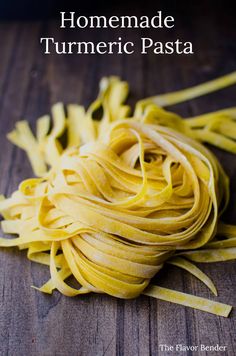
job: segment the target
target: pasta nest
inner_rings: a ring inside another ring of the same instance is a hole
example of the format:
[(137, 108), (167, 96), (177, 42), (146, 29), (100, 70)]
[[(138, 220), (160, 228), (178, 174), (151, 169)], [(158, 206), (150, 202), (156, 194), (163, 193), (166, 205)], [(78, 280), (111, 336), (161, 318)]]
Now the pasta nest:
[[(168, 94), (139, 102), (131, 117), (129, 107), (123, 104), (128, 92), (128, 84), (114, 77), (102, 79), (99, 96), (87, 111), (79, 105), (69, 105), (66, 114), (61, 103), (52, 106), (53, 126), (51, 130), (49, 115), (38, 119), (36, 137), (32, 133), (26, 121), (18, 122), (15, 130), (8, 135), (9, 139), (26, 151), (35, 173), (40, 177), (24, 180), (11, 197), (0, 202), (0, 210), (5, 219), (2, 223), (3, 232), (19, 235), (14, 239), (0, 239), (0, 246), (17, 246), (21, 249), (28, 249), (28, 259), (50, 266), (51, 279), (39, 289), (49, 294), (56, 288), (68, 297), (91, 292), (104, 293), (121, 298), (134, 298), (142, 293), (158, 297), (158, 293), (168, 293), (163, 289), (147, 288), (151, 280), (166, 262), (184, 268), (200, 279), (216, 294), (216, 289), (212, 281), (190, 261), (201, 262), (223, 261), (235, 258), (235, 227), (223, 224), (219, 219), (229, 200), (229, 180), (216, 157), (200, 141), (208, 142), (232, 152), (236, 149), (233, 136), (236, 132), (234, 119), (235, 109), (229, 109), (184, 120), (179, 116), (162, 108), (160, 104), (178, 102), (178, 93)], [(217, 303), (213, 304), (211, 312), (229, 314), (230, 307)], [(81, 286), (76, 288), (65, 281), (69, 276), (73, 276)], [(190, 301), (176, 292), (173, 298), (186, 305)], [(171, 291), (168, 296), (161, 299), (170, 300)], [(225, 134), (229, 126), (231, 134)], [(206, 310), (211, 308), (207, 303)]]

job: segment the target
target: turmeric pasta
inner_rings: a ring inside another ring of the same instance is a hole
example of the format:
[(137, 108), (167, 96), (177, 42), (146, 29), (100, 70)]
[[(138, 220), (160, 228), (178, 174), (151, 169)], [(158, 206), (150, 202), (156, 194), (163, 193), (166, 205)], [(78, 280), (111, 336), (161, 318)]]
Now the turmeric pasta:
[[(16, 238), (0, 238), (0, 246), (5, 247), (17, 246), (21, 249), (27, 249), (27, 256), (30, 260), (49, 266), (51, 279), (37, 290), (50, 294), (55, 288), (68, 297), (91, 292), (104, 293), (120, 298), (133, 298), (143, 294), (228, 317), (231, 307), (220, 303), (155, 286), (150, 285), (151, 278), (167, 263), (183, 268), (198, 278), (217, 296), (217, 291), (211, 279), (192, 262), (216, 262), (236, 259), (236, 227), (222, 223), (220, 217), (229, 202), (229, 180), (218, 160), (202, 142), (209, 143), (232, 153), (236, 153), (236, 107), (185, 119), (164, 109), (165, 106), (193, 98), (224, 87), (236, 83), (236, 72), (226, 76), (192, 88), (143, 100), (137, 103), (133, 115), (129, 106), (124, 103), (128, 93), (128, 84), (116, 77), (102, 78), (99, 95), (86, 111), (81, 105), (68, 105), (66, 114), (62, 103), (52, 106), (52, 128), (50, 129), (50, 116), (43, 116), (37, 120), (36, 135), (32, 133), (27, 121), (20, 121), (8, 136), (13, 143), (26, 151), (36, 177), (23, 181), (11, 197), (0, 199), (0, 211), (3, 216), (2, 229), (7, 234), (17, 234)], [(71, 287), (66, 281), (72, 275), (80, 284), (80, 288)], [(61, 137), (66, 135), (66, 143), (62, 143)], [(101, 115), (100, 120), (95, 119), (99, 111)]]

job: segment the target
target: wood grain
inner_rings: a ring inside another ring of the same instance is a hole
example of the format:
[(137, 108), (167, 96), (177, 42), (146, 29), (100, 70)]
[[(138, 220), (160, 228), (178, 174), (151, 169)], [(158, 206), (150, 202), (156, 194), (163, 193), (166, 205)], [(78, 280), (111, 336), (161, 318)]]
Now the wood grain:
[[(151, 55), (141, 56), (138, 52), (131, 56), (108, 55), (100, 56), (65, 56), (43, 56), (39, 44), (39, 37), (54, 35), (59, 40), (113, 40), (120, 35), (127, 39), (138, 40), (141, 35), (156, 37), (161, 41), (173, 39), (177, 36), (173, 31), (156, 33), (149, 31), (124, 31), (120, 34), (115, 31), (89, 31), (81, 33), (66, 31), (58, 31), (58, 24), (52, 21), (48, 22), (0, 23), (0, 138), (1, 142), (0, 159), (0, 191), (8, 196), (15, 188), (21, 180), (33, 174), (23, 152), (12, 146), (5, 138), (6, 133), (13, 128), (15, 122), (24, 116), (34, 125), (36, 118), (50, 110), (50, 106), (57, 101), (70, 102), (80, 102), (86, 105), (96, 96), (98, 80), (104, 75), (118, 75), (131, 83), (130, 104), (145, 96), (189, 86), (235, 70), (236, 66), (236, 32), (234, 23), (229, 14), (224, 18), (224, 27), (219, 14), (211, 17), (202, 16), (200, 29), (198, 19), (185, 17), (178, 24), (178, 36), (194, 42), (195, 54), (191, 56), (157, 56)], [(67, 298), (56, 292), (51, 296), (41, 294), (29, 287), (47, 281), (48, 269), (29, 262), (25, 257), (25, 253), (14, 249), (0, 249), (0, 356), (29, 355), (84, 355), (88, 356), (137, 355), (197, 355), (198, 353), (161, 352), (160, 344), (174, 345), (178, 344), (191, 345), (227, 345), (226, 353), (210, 353), (202, 352), (198, 355), (234, 355), (236, 348), (236, 310), (233, 311), (230, 318), (226, 319), (142, 296), (134, 300), (124, 301), (104, 295), (91, 295), (75, 298)], [(234, 261), (222, 264), (201, 265), (202, 269), (214, 280), (219, 291), (219, 300), (236, 306), (236, 267)], [(163, 286), (214, 299), (208, 290), (193, 277), (169, 265), (156, 276), (155, 282)], [(235, 105), (235, 86), (205, 97), (171, 108), (185, 116)], [(236, 160), (235, 156), (214, 149), (231, 178), (231, 189), (232, 199), (225, 217), (226, 222), (236, 223)]]

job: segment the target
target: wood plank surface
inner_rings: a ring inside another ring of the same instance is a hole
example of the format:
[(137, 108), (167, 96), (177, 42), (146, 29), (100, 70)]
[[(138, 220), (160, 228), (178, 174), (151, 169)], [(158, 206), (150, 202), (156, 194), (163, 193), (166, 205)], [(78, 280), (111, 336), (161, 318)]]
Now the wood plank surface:
[[(67, 31), (58, 30), (58, 23), (54, 21), (40, 22), (1, 22), (0, 27), (0, 175), (0, 192), (9, 196), (21, 180), (32, 175), (32, 171), (24, 153), (6, 140), (6, 133), (13, 128), (15, 122), (21, 118), (27, 118), (33, 126), (37, 117), (49, 111), (52, 104), (58, 101), (66, 103), (77, 102), (87, 105), (96, 97), (99, 79), (105, 75), (117, 75), (128, 81), (131, 86), (130, 104), (146, 96), (190, 86), (236, 70), (236, 31), (233, 16), (219, 12), (215, 15), (205, 16), (203, 8), (202, 15), (190, 18), (183, 16), (176, 26), (176, 33), (172, 31), (162, 31), (158, 32), (133, 30), (119, 32), (115, 31)], [(43, 355), (41, 356), (62, 355), (106, 356), (119, 355), (139, 356), (154, 355), (227, 355), (232, 356), (236, 354), (236, 269), (235, 262), (201, 265), (202, 269), (213, 279), (219, 292), (218, 300), (235, 306), (231, 316), (227, 319), (142, 296), (134, 300), (120, 300), (104, 295), (93, 294), (74, 298), (67, 298), (56, 292), (51, 296), (41, 294), (29, 286), (45, 282), (48, 277), (48, 269), (27, 261), (24, 251), (20, 252), (16, 249), (0, 249), (0, 356)], [(186, 40), (192, 40), (196, 54), (190, 56), (156, 56), (152, 54), (142, 56), (138, 53), (131, 55), (82, 55), (43, 55), (38, 38), (45, 36), (53, 36), (60, 41), (73, 40), (113, 40), (119, 36), (136, 41), (143, 35), (153, 37), (160, 41), (173, 40), (178, 36)], [(223, 91), (176, 106), (171, 109), (185, 116), (193, 115), (226, 107), (236, 105), (236, 86)], [(201, 296), (214, 299), (208, 290), (193, 277), (173, 267), (167, 266), (154, 279), (160, 285)], [(236, 223), (236, 156), (214, 149), (231, 179), (231, 203), (224, 217), (226, 222)], [(227, 352), (174, 352), (161, 351), (160, 344), (174, 345), (227, 345)], [(144, 7), (136, 12), (145, 13)]]

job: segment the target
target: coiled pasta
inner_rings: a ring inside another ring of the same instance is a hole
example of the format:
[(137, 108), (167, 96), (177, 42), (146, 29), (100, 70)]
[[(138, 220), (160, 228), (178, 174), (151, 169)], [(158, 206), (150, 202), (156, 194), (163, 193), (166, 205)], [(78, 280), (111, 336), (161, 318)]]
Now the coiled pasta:
[[(232, 307), (227, 305), (159, 287), (149, 285), (152, 277), (168, 262), (190, 272), (208, 286), (216, 296), (217, 292), (212, 280), (191, 262), (215, 262), (236, 259), (236, 227), (221, 223), (219, 219), (229, 200), (229, 180), (218, 160), (201, 142), (207, 142), (231, 152), (236, 153), (236, 107), (184, 120), (176, 114), (166, 111), (161, 107), (198, 96), (236, 82), (236, 72), (214, 81), (176, 93), (165, 94), (138, 102), (132, 116), (130, 109), (124, 102), (128, 94), (128, 84), (115, 77), (101, 79), (99, 96), (87, 110), (78, 105), (68, 105), (66, 115), (62, 103), (55, 104), (52, 109), (53, 126), (50, 131), (50, 116), (45, 116), (37, 120), (36, 137), (26, 121), (17, 122), (16, 129), (7, 136), (11, 141), (26, 151), (35, 174), (38, 178), (24, 180), (11, 197), (0, 201), (0, 211), (4, 218), (2, 228), (5, 233), (18, 234), (17, 239), (0, 238), (0, 246), (17, 246), (21, 249), (28, 249), (28, 259), (50, 266), (51, 279), (38, 290), (49, 294), (55, 289), (68, 296), (74, 296), (91, 292), (104, 293), (120, 298), (133, 298), (143, 294), (193, 307), (227, 317)], [(71, 287), (65, 280), (71, 275), (80, 283), (80, 288)], [(63, 147), (61, 138), (66, 132), (66, 142)], [(100, 121), (94, 118), (100, 112)]]

